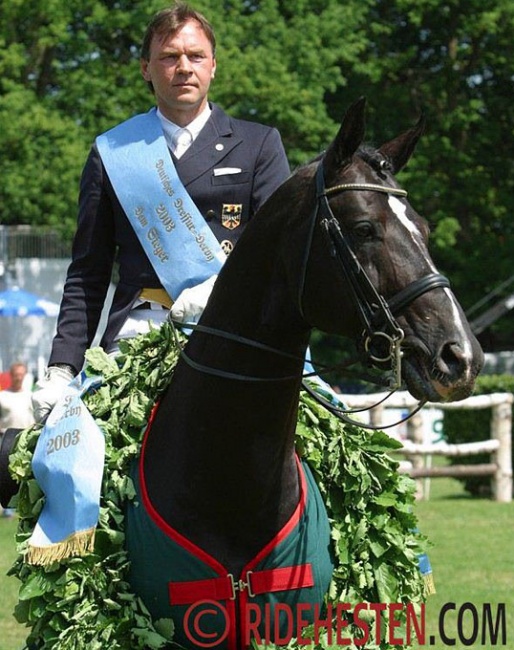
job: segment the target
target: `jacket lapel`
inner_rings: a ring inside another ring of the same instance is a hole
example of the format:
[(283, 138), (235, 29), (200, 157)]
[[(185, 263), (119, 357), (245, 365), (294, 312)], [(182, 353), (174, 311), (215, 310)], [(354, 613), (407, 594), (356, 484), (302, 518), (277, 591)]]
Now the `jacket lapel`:
[(179, 160), (175, 162), (176, 168), (185, 187), (200, 176), (219, 166), (221, 162), (227, 155), (231, 151), (242, 142), (242, 138), (234, 136), (231, 126), (229, 117), (216, 105), (212, 105), (212, 113), (207, 123), (191, 146)]

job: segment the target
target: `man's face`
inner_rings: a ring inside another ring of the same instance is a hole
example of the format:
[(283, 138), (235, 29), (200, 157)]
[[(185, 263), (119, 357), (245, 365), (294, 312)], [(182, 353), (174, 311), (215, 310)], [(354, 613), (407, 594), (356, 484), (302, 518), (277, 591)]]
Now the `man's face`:
[(152, 83), (158, 106), (164, 116), (181, 126), (185, 126), (201, 113), (207, 102), (207, 94), (217, 66), (209, 39), (196, 21), (191, 20), (171, 36), (162, 39), (156, 34), (151, 43), (149, 60), (141, 60), (141, 70), (145, 80)]
[(10, 374), (11, 376), (11, 389), (17, 391), (22, 388), (23, 381), (26, 374), (26, 370), (24, 366), (14, 366), (11, 370)]

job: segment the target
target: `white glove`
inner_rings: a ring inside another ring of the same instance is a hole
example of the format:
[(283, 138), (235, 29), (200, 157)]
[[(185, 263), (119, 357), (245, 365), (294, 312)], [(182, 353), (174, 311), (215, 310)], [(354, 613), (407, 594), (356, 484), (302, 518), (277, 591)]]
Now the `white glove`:
[(202, 283), (182, 291), (172, 306), (170, 312), (172, 319), (176, 320), (183, 323), (197, 323), (206, 305), (218, 275), (213, 275)]
[(65, 388), (71, 381), (75, 377), (70, 369), (59, 366), (50, 366), (47, 370), (44, 377), (36, 383), (36, 388), (32, 395), (32, 405), (36, 422), (41, 423), (45, 421), (62, 394)]

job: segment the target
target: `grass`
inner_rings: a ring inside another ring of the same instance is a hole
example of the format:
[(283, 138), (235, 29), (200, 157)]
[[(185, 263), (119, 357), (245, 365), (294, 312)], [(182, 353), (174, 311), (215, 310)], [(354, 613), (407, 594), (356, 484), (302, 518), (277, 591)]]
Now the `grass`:
[[(433, 544), (429, 553), (436, 583), (437, 593), (429, 598), (426, 607), (426, 647), (442, 650), (451, 646), (456, 650), (476, 648), (510, 647), (514, 636), (514, 563), (512, 559), (514, 544), (514, 504), (500, 504), (484, 499), (474, 499), (466, 496), (459, 482), (453, 479), (439, 478), (431, 481), (431, 501), (417, 503), (417, 510), (421, 531), (428, 536)], [(26, 636), (25, 631), (13, 618), (12, 611), (17, 600), (18, 580), (4, 576), (15, 557), (14, 538), (16, 521), (0, 517), (0, 643), (0, 650), (22, 650)], [(457, 613), (465, 603), (471, 603), (479, 615), (479, 631), (487, 617), (483, 615), (484, 606), (490, 604), (494, 623), (501, 603), (505, 604), (507, 640), (503, 645), (501, 636), (494, 645), (488, 633), (483, 641), (480, 635), (470, 644), (474, 630), (470, 608), (462, 610), (463, 638), (459, 639)], [(441, 639), (438, 629), (438, 620), (442, 609), (449, 603), (454, 603), (456, 608), (444, 617), (447, 640)]]
[(21, 625), (17, 623), (13, 616), (13, 610), (17, 600), (18, 589), (20, 584), (17, 579), (5, 575), (15, 559), (16, 553), (14, 539), (17, 523), (15, 518), (0, 517), (0, 636), (0, 650), (19, 650), (24, 647), (24, 643), (26, 636), (26, 629)]
[[(514, 503), (503, 504), (484, 499), (476, 499), (468, 497), (457, 480), (439, 478), (431, 481), (431, 499), (417, 504), (417, 511), (421, 531), (428, 536), (433, 545), (429, 554), (435, 578), (437, 593), (429, 598), (426, 605), (427, 647), (430, 642), (429, 636), (434, 634), (435, 642), (429, 646), (438, 650), (450, 647), (449, 639), (455, 639), (454, 649), (476, 648), (511, 647), (514, 633), (514, 563), (512, 559), (514, 540)], [(496, 645), (488, 634), (487, 617), (483, 610), (490, 604), (494, 622), (499, 611), (500, 604), (505, 604), (505, 622), (507, 639), (498, 638)], [(466, 603), (471, 603), (478, 613), (478, 625), (476, 629), (480, 633), (473, 643), (475, 628), (471, 608), (462, 610), (462, 617), (464, 624), (462, 639), (458, 637), (457, 612)], [(455, 603), (455, 611), (449, 611), (444, 618), (444, 627), (448, 641), (441, 640), (438, 630), (438, 619), (443, 607), (449, 603)], [(482, 626), (485, 621), (486, 639), (481, 638)]]

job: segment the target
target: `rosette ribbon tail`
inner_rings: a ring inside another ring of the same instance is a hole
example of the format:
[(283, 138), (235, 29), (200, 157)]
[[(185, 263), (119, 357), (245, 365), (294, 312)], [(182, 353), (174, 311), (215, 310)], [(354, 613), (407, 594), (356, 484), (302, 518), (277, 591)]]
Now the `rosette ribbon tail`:
[(28, 564), (46, 565), (72, 557), (85, 555), (93, 551), (95, 533), (100, 511), (100, 500), (105, 454), (105, 440), (102, 432), (82, 400), (85, 393), (98, 387), (102, 382), (100, 377), (86, 377), (82, 372), (67, 387), (49, 416), (38, 440), (32, 461), (33, 474), (45, 497), (43, 508), (28, 543), (25, 559)]

